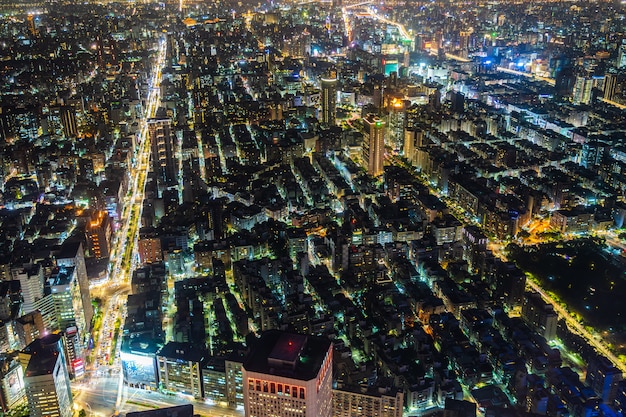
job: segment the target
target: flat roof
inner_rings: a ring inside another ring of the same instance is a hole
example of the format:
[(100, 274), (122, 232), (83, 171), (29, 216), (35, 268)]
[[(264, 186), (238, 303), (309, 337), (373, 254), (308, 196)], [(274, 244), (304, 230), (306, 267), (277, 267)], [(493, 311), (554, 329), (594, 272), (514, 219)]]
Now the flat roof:
[(51, 334), (42, 338), (38, 338), (26, 347), (23, 352), (31, 356), (26, 369), (25, 376), (27, 377), (43, 375), (52, 373), (56, 364), (59, 354), (60, 346), (59, 342), (61, 338), (61, 334)]
[(244, 361), (244, 369), (248, 371), (308, 381), (317, 377), (327, 353), (331, 347), (331, 340), (325, 337), (299, 334), (275, 330), (269, 330), (264, 333), (250, 345), (250, 352)]
[(289, 333), (285, 333), (280, 335), (268, 357), (269, 361), (295, 362), (298, 358), (308, 338), (305, 335)]

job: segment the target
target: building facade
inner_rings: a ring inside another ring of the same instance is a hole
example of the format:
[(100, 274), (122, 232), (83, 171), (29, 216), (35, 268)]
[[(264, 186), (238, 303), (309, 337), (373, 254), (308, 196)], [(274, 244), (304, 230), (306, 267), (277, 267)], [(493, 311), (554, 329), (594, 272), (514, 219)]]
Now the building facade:
[(362, 151), (362, 155), (364, 166), (368, 174), (373, 177), (377, 177), (383, 174), (383, 167), (385, 147), (385, 122), (377, 116), (370, 114), (363, 119), (364, 129)]
[(337, 90), (337, 78), (321, 78), (321, 91), (322, 113), (321, 122), (329, 126), (334, 126), (336, 123)]
[(72, 417), (73, 411), (73, 400), (69, 382), (69, 377), (60, 336), (59, 334), (52, 334), (36, 340), (24, 349), (20, 354), (20, 361), (25, 368), (24, 379), (25, 389), (31, 417)]

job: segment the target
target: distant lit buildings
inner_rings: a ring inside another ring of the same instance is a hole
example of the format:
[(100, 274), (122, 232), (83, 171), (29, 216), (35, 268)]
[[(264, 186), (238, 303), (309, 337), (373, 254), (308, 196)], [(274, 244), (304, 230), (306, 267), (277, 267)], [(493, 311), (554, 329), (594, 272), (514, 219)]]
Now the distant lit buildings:
[(363, 119), (364, 127), (362, 154), (365, 169), (370, 176), (375, 177), (382, 175), (385, 149), (385, 122), (376, 115), (370, 114)]
[(172, 130), (170, 119), (151, 119), (148, 123), (148, 133), (152, 151), (153, 169), (157, 176), (158, 182), (165, 188), (176, 185), (178, 182), (177, 173), (178, 175), (178, 165), (176, 161), (175, 151), (175, 136)]
[(579, 75), (576, 78), (572, 95), (572, 100), (574, 104), (590, 104), (592, 100), (592, 91), (596, 84), (598, 80), (592, 77)]
[(326, 125), (330, 126), (334, 126), (336, 123), (337, 90), (337, 80), (334, 76), (333, 78), (321, 78), (321, 99), (322, 107), (321, 122)]
[(332, 344), (328, 338), (298, 334), (272, 330), (263, 333), (255, 345), (251, 347), (251, 352), (244, 362), (243, 370), (245, 417), (262, 417), (277, 416), (328, 417), (332, 416)]

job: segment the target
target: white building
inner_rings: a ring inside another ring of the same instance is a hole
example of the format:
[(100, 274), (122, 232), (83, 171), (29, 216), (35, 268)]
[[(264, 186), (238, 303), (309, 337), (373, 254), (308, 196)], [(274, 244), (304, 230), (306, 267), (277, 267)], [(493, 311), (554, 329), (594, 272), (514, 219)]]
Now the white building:
[(12, 280), (18, 280), (20, 283), (23, 301), (22, 306), (22, 314), (27, 314), (37, 309), (36, 302), (43, 298), (44, 294), (44, 281), (43, 268), (38, 264), (27, 264), (20, 268), (15, 268), (11, 269), (11, 274)]

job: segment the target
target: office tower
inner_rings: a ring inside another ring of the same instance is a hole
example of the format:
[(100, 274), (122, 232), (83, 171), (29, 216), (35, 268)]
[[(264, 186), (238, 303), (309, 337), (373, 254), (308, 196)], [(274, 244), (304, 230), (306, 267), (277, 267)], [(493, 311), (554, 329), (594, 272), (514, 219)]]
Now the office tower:
[(171, 129), (171, 119), (152, 119), (148, 121), (149, 139), (151, 143), (153, 167), (155, 173), (156, 173), (159, 184), (166, 188), (177, 184), (178, 165), (176, 161), (175, 152), (175, 136)]
[(469, 54), (469, 47), (470, 39), (472, 32), (471, 30), (464, 30), (466, 31), (461, 31), (459, 35), (459, 55), (464, 58), (467, 58)]
[(104, 258), (108, 258), (110, 254), (112, 231), (110, 219), (108, 214), (105, 210), (101, 210), (94, 213), (86, 226), (87, 245), (90, 256), (99, 259)]
[(73, 106), (61, 106), (59, 110), (63, 133), (66, 138), (74, 138), (78, 136), (78, 128), (75, 110)]
[(376, 115), (370, 114), (363, 119), (364, 127), (362, 154), (365, 169), (370, 176), (375, 177), (382, 175), (383, 171), (383, 164), (385, 148), (385, 122)]
[(591, 77), (587, 76), (577, 76), (574, 85), (572, 96), (572, 100), (574, 104), (590, 104), (592, 100), (592, 89), (594, 88), (596, 80)]
[(419, 126), (414, 126), (411, 128), (406, 127), (404, 130), (404, 137), (403, 152), (404, 156), (412, 165), (416, 165), (417, 154), (417, 150), (423, 145), (424, 137), (424, 132)]
[(606, 73), (603, 88), (603, 98), (606, 100), (612, 101), (615, 95), (617, 84), (617, 74), (611, 73)]
[(622, 40), (622, 44), (620, 46), (618, 51), (618, 55), (616, 64), (617, 68), (625, 68), (626, 66), (626, 44), (624, 43), (626, 40)]
[[(84, 337), (88, 330), (89, 323), (85, 320), (85, 306), (84, 306), (76, 267), (66, 266), (59, 268), (48, 280), (49, 285), (57, 314), (59, 328), (63, 331), (71, 327), (76, 326), (80, 337)], [(89, 299), (89, 304), (92, 305)]]
[(32, 36), (36, 36), (38, 35), (38, 31), (36, 26), (35, 17), (34, 15), (30, 14), (27, 17), (27, 24), (28, 30)]
[(332, 343), (326, 337), (312, 336), (271, 330), (264, 333), (251, 347), (250, 353), (243, 364), (244, 401), (245, 417), (289, 417), (293, 416), (312, 417), (330, 417), (332, 412)]
[(41, 338), (37, 339), (20, 352), (20, 361), (25, 370), (24, 375), (25, 390), (31, 417), (72, 417), (73, 411), (73, 401), (70, 388), (68, 372), (61, 342), (61, 334), (52, 334)]
[(36, 309), (36, 302), (42, 299), (44, 295), (44, 283), (43, 268), (38, 264), (25, 264), (23, 267), (11, 269), (11, 274), (12, 280), (17, 280), (20, 282), (23, 300), (22, 307), (22, 314), (28, 314)]
[(334, 126), (336, 122), (337, 88), (337, 81), (336, 77), (321, 78), (321, 90), (322, 112), (321, 122), (329, 126)]
[(85, 262), (83, 246), (81, 242), (71, 241), (66, 241), (62, 246), (59, 252), (56, 256), (56, 263), (58, 267), (75, 267), (76, 276), (84, 313), (84, 332), (81, 332), (80, 337), (84, 338), (87, 334), (90, 328), (93, 315), (93, 308), (91, 301), (89, 290), (89, 285)]
[(387, 144), (391, 146), (394, 151), (399, 153), (404, 143), (405, 110), (406, 106), (405, 101), (395, 96), (390, 102), (388, 107), (387, 126), (388, 133), (386, 138)]

